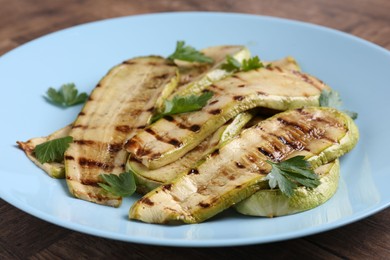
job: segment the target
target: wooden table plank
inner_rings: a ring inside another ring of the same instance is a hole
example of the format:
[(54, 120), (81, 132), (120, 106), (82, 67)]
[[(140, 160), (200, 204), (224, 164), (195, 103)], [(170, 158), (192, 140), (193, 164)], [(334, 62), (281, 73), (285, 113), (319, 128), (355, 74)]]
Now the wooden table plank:
[[(281, 259), (285, 258), (350, 259), (390, 259), (390, 208), (358, 222), (324, 233), (282, 242), (229, 248), (177, 248), (143, 245), (111, 240), (87, 235), (59, 227), (33, 217), (0, 200), (0, 259), (76, 259), (99, 258), (120, 259), (126, 257), (132, 259), (214, 259), (222, 258), (233, 259), (244, 257), (251, 259), (266, 258)], [(176, 11), (208, 11), (237, 12), (273, 16), (304, 21), (334, 28), (368, 40), (390, 50), (390, 1), (386, 0), (292, 0), (288, 1), (278, 0), (268, 1), (246, 0), (239, 1), (229, 0), (200, 1), (196, 0), (181, 1), (177, 0), (142, 1), (70, 0), (66, 1), (56, 0), (16, 0), (12, 1), (0, 0), (0, 55), (22, 44), (48, 33), (79, 24), (114, 17), (137, 14)]]

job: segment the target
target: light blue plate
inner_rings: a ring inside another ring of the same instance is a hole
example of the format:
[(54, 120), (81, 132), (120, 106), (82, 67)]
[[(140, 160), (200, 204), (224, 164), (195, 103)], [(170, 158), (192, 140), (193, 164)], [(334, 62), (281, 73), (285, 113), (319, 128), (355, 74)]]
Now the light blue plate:
[[(0, 57), (0, 83), (2, 96), (0, 104), (1, 121), (0, 194), (3, 199), (26, 212), (49, 222), (71, 229), (97, 236), (138, 243), (177, 246), (224, 246), (262, 243), (300, 237), (339, 227), (366, 217), (387, 207), (390, 202), (389, 132), (390, 126), (387, 104), (390, 94), (390, 52), (366, 41), (337, 31), (305, 23), (267, 17), (237, 14), (209, 13), (166, 13), (119, 18), (91, 23), (60, 31), (30, 42)], [(226, 44), (242, 44), (248, 46), (254, 54), (265, 60), (277, 59), (289, 55), (294, 56), (302, 66), (303, 70), (318, 77), (340, 92), (346, 108), (359, 113), (357, 123), (361, 132), (361, 139), (356, 148), (342, 159), (340, 186), (335, 196), (325, 204), (315, 209), (299, 214), (271, 219), (242, 216), (230, 210), (202, 224), (174, 226), (152, 225), (127, 220), (127, 212), (135, 198), (125, 200), (123, 205), (118, 209), (101, 206), (72, 198), (69, 194), (64, 181), (51, 179), (26, 158), (23, 152), (15, 147), (15, 141), (46, 135), (72, 122), (81, 107), (61, 109), (48, 104), (42, 97), (49, 86), (58, 87), (63, 83), (74, 82), (83, 91), (91, 91), (102, 76), (113, 66), (128, 58), (150, 54), (169, 55), (173, 50), (177, 40), (183, 40), (197, 48)]]

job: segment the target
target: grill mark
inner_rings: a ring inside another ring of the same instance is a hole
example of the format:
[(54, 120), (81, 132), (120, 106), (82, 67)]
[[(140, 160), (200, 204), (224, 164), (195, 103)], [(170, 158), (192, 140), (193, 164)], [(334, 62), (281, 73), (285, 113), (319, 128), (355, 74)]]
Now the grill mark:
[(178, 147), (182, 146), (182, 142), (181, 142), (178, 140), (174, 138), (170, 138), (172, 139), (168, 140), (168, 143), (176, 147)]
[(80, 116), (84, 116), (85, 114), (86, 113), (82, 111), (77, 115)]
[(259, 95), (268, 96), (268, 94), (264, 92), (260, 91), (255, 92)]
[(88, 168), (99, 168), (105, 171), (112, 171), (114, 168), (114, 166), (108, 164), (93, 160), (82, 157), (80, 157), (78, 161), (78, 162), (81, 167)]
[(166, 184), (162, 186), (162, 189), (165, 191), (170, 191), (172, 187), (172, 184)]
[(97, 88), (101, 87), (101, 84), (99, 83), (94, 87)]
[(116, 153), (122, 150), (123, 148), (123, 147), (122, 143), (111, 143), (113, 144), (109, 144), (108, 147), (108, 151), (111, 153)]
[(140, 203), (145, 204), (149, 206), (153, 206), (154, 204), (153, 200), (152, 202), (148, 197), (144, 197), (140, 199)]
[(136, 128), (138, 129), (143, 129), (147, 126), (145, 125), (141, 125)]
[(297, 123), (293, 122), (290, 122), (282, 118), (277, 118), (278, 121), (284, 125), (289, 126), (290, 126), (303, 132), (305, 133), (308, 131), (304, 131), (306, 130), (302, 128), (302, 126)]
[(221, 109), (215, 109), (208, 112), (211, 114), (216, 115), (221, 113), (222, 112)]
[(153, 76), (155, 77), (152, 78), (157, 79), (162, 79), (163, 80), (168, 78), (169, 76), (169, 74), (167, 73), (164, 74), (160, 75)]
[(288, 146), (294, 150), (299, 151), (303, 150), (307, 150), (307, 148), (302, 145), (299, 145), (302, 143), (298, 143), (298, 144), (294, 142), (292, 142), (288, 140), (282, 136), (277, 136), (275, 134), (275, 137), (277, 137), (283, 144)]
[(246, 86), (245, 84), (241, 84), (236, 87), (241, 88), (242, 88)]
[(246, 168), (244, 165), (239, 162), (235, 162), (237, 168), (243, 169)]
[(88, 128), (88, 125), (74, 125), (73, 124), (72, 129), (80, 128), (84, 130)]
[(304, 82), (308, 83), (314, 87), (319, 90), (323, 89), (322, 88), (317, 86), (316, 82), (315, 82), (305, 74), (301, 72), (294, 70), (293, 69), (292, 73), (300, 77)]
[(219, 155), (219, 149), (214, 150), (211, 154), (211, 157), (215, 157), (215, 156)]
[(234, 74), (230, 77), (243, 81), (241, 77), (238, 75), (236, 74)]
[(195, 124), (195, 125), (190, 126), (190, 128), (189, 129), (193, 132), (197, 132), (202, 128), (200, 126)]
[(132, 60), (125, 60), (127, 61), (123, 61), (122, 64), (129, 65), (137, 64), (138, 63)]
[(88, 179), (82, 179), (81, 178), (80, 183), (84, 185), (96, 187), (100, 187), (96, 181)]
[(234, 96), (233, 99), (237, 101), (241, 101), (245, 98), (243, 96), (237, 95), (238, 96)]
[(149, 128), (145, 129), (145, 131), (154, 136), (156, 136), (156, 139), (159, 139), (157, 135), (153, 129)]
[(132, 131), (133, 128), (127, 125), (117, 125), (115, 128), (116, 131), (124, 133), (128, 133)]
[(215, 104), (220, 101), (217, 99), (212, 101), (208, 104), (211, 105)]
[(74, 160), (76, 159), (72, 156), (67, 155), (63, 158), (65, 158), (65, 160)]
[(247, 155), (246, 157), (250, 162), (255, 163), (256, 161), (256, 159), (252, 156), (251, 155)]
[(145, 131), (152, 135), (159, 141), (167, 143), (172, 145), (176, 147), (178, 147), (182, 146), (182, 142), (174, 138), (169, 138), (167, 139), (157, 134), (156, 133), (153, 129), (149, 128), (145, 129)]
[[(218, 85), (213, 84), (208, 87), (211, 89), (216, 89), (214, 90), (224, 91), (224, 88), (219, 87)], [(204, 92), (209, 92), (209, 90), (207, 89), (205, 89)]]
[(127, 140), (124, 145), (125, 148), (128, 149), (133, 149), (138, 147), (139, 146), (135, 140), (134, 141), (132, 137), (131, 139)]
[(274, 66), (274, 67), (277, 71), (282, 73), (284, 71), (278, 66)]
[(92, 145), (96, 144), (96, 142), (91, 140), (74, 140), (73, 142), (79, 145)]
[(153, 105), (152, 107), (151, 107), (145, 111), (149, 112), (153, 112), (155, 108)]
[(88, 101), (93, 101), (93, 99), (91, 95), (88, 97)]
[(259, 169), (259, 173), (265, 175), (269, 173), (270, 172), (265, 169), (261, 169), (263, 168)]
[(198, 205), (203, 208), (207, 208), (211, 206), (211, 204), (210, 203), (200, 202)]
[(187, 174), (190, 175), (195, 174), (199, 174), (199, 171), (196, 169), (190, 169)]
[(262, 147), (259, 147), (257, 148), (259, 152), (268, 157), (272, 159), (273, 160), (275, 159), (273, 154), (267, 151)]
[(188, 128), (185, 124), (181, 123), (178, 123), (176, 124), (179, 128), (183, 129), (187, 129)]
[(167, 115), (169, 116), (166, 116), (163, 118), (170, 122), (175, 121), (175, 119), (171, 116)]

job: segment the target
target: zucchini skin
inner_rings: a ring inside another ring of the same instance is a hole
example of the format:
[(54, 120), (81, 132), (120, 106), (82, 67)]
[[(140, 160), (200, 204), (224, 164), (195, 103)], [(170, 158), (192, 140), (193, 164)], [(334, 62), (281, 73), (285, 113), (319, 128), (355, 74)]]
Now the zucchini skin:
[(209, 100), (207, 105), (198, 111), (174, 115), (167, 118), (163, 118), (150, 125), (144, 130), (139, 132), (126, 143), (125, 147), (132, 157), (139, 161), (150, 169), (157, 169), (176, 160), (195, 147), (203, 140), (230, 119), (242, 112), (257, 107), (263, 107), (282, 111), (307, 106), (318, 106), (320, 93), (324, 89), (330, 89), (327, 85), (315, 78), (299, 71), (294, 71), (273, 66), (245, 72), (239, 72), (230, 77), (211, 84), (205, 89), (214, 93), (213, 97)]
[[(251, 128), (244, 130), (240, 135), (211, 155), (199, 165), (171, 182), (151, 191), (133, 205), (129, 212), (129, 218), (151, 223), (168, 223), (172, 222), (197, 223), (204, 221), (259, 191), (268, 187), (268, 183), (264, 178), (270, 172), (271, 167), (266, 160), (277, 162), (299, 155), (303, 155), (314, 165), (319, 162), (332, 161), (353, 148), (357, 141), (358, 131), (351, 118), (339, 111), (331, 108), (308, 107), (283, 112), (263, 121)], [(341, 151), (339, 153), (322, 155), (323, 151), (334, 145)]]
[(122, 198), (111, 194), (102, 189), (97, 183), (104, 181), (100, 178), (100, 174), (119, 174), (125, 171), (125, 165), (128, 154), (123, 148), (125, 141), (148, 123), (157, 102), (162, 95), (169, 95), (177, 85), (178, 79), (178, 69), (174, 63), (158, 56), (149, 56), (130, 59), (111, 69), (108, 73), (96, 86), (73, 125), (69, 135), (73, 137), (73, 141), (65, 153), (64, 161), (67, 185), (69, 190), (75, 197), (100, 204), (117, 207), (121, 204)]

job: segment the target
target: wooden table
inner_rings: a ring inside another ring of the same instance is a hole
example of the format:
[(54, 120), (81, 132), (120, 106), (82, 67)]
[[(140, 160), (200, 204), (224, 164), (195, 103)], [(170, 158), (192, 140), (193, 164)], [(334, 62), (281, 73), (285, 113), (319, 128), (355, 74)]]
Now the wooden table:
[[(328, 232), (288, 241), (266, 244), (227, 248), (176, 248), (142, 245), (110, 240), (91, 236), (72, 231), (50, 224), (31, 216), (0, 200), (0, 259), (66, 259), (101, 258), (113, 259), (117, 258), (142, 259), (208, 259), (248, 257), (252, 259), (263, 258), (302, 258), (334, 259), (338, 258), (361, 259), (390, 259), (390, 208), (358, 222)], [(69, 1), (51, 0), (15, 0), (11, 1), (0, 0), (0, 55), (32, 39), (60, 29), (87, 22), (108, 18), (135, 14), (174, 11), (215, 11), (238, 12), (281, 17), (314, 23), (337, 29), (361, 37), (390, 50), (390, 0), (295, 0), (285, 1), (281, 0), (267, 1), (245, 0), (238, 1), (230, 0), (211, 0), (205, 1), (187, 0), (129, 1), (123, 0), (111, 1), (97, 0)]]

